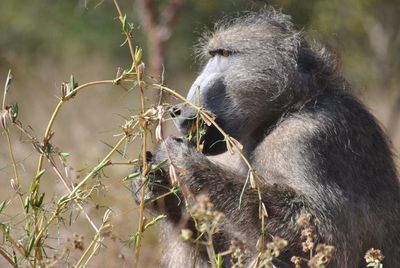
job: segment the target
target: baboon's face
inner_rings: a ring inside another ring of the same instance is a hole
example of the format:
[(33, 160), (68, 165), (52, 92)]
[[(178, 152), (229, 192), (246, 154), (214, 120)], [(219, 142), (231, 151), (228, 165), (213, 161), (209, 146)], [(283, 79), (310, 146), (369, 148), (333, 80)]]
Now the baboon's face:
[[(190, 101), (203, 107), (215, 115), (217, 123), (230, 135), (240, 141), (247, 138), (254, 131), (267, 122), (271, 116), (280, 109), (281, 104), (279, 98), (287, 84), (295, 64), (293, 60), (293, 37), (281, 26), (271, 25), (267, 20), (250, 23), (239, 22), (224, 29), (219, 30), (212, 35), (204, 49), (204, 54), (208, 59), (202, 71), (191, 87), (187, 96)], [(215, 128), (209, 127), (203, 139), (205, 153), (212, 154), (218, 153), (226, 149), (223, 142), (216, 142), (224, 139)], [(196, 116), (194, 109), (183, 105), (180, 109), (176, 122), (182, 133), (186, 134), (191, 126), (191, 119)]]

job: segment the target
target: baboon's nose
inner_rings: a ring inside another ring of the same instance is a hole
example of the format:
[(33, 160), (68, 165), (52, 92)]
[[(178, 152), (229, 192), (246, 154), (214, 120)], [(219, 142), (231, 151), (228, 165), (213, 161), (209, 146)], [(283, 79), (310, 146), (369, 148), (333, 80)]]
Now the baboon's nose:
[(184, 103), (181, 103), (171, 107), (169, 111), (175, 125), (181, 133), (186, 135), (191, 127), (193, 121), (196, 117), (196, 110), (192, 107), (191, 107)]
[(181, 114), (182, 108), (181, 110), (181, 105), (176, 105), (172, 107), (170, 113), (171, 117), (174, 118), (180, 116)]

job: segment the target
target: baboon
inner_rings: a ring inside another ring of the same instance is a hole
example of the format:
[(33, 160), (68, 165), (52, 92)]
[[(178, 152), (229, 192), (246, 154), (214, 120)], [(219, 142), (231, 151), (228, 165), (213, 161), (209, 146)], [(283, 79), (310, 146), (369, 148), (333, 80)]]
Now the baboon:
[[(208, 35), (202, 43), (201, 54), (208, 61), (188, 92), (188, 99), (194, 103), (198, 98), (202, 106), (216, 116), (215, 121), (231, 136), (243, 145), (243, 153), (260, 176), (261, 197), (269, 215), (266, 221), (267, 240), (277, 236), (286, 240), (289, 244), (273, 264), (277, 267), (294, 267), (290, 260), (293, 255), (302, 256), (301, 235), (302, 227), (295, 222), (302, 213), (309, 213), (319, 220), (318, 228), (318, 242), (333, 245), (336, 249), (333, 258), (328, 266), (341, 268), (366, 267), (364, 255), (369, 248), (381, 249), (385, 256), (384, 267), (400, 267), (400, 188), (392, 152), (384, 133), (374, 117), (367, 110), (349, 91), (349, 85), (340, 73), (335, 55), (323, 46), (307, 39), (302, 32), (296, 30), (290, 17), (279, 12), (263, 10), (259, 12), (251, 12), (218, 25), (213, 33)], [(202, 137), (203, 153), (197, 152), (192, 142), (180, 138), (168, 137), (150, 159), (155, 164), (165, 159), (177, 169), (180, 183), (195, 195), (205, 194), (216, 208), (225, 215), (220, 232), (215, 238), (215, 252), (226, 251), (232, 238), (236, 238), (245, 242), (250, 253), (246, 263), (249, 267), (257, 253), (256, 244), (261, 234), (257, 191), (247, 186), (244, 190), (239, 208), (239, 201), (246, 179), (248, 169), (244, 163), (227, 153), (226, 143), (222, 142), (223, 136), (211, 125)], [(175, 195), (169, 195), (159, 203), (148, 207), (154, 213), (165, 213), (168, 218), (161, 223), (162, 239), (166, 244), (161, 263), (161, 267), (191, 267), (197, 254), (196, 267), (210, 267), (207, 256), (200, 251), (198, 255), (193, 244), (183, 242), (179, 235), (185, 207)], [(197, 111), (186, 105), (177, 105), (173, 110), (172, 114), (181, 134), (187, 134)], [(145, 197), (157, 197), (170, 185), (167, 165), (162, 172), (151, 174)], [(141, 183), (135, 182), (132, 186), (134, 193), (138, 192)], [(230, 267), (230, 259), (224, 259), (224, 265)]]

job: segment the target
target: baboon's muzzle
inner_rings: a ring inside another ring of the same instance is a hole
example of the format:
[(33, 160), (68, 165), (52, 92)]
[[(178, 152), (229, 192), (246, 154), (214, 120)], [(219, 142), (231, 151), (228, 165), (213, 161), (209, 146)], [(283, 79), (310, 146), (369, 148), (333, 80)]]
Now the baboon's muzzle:
[[(182, 134), (188, 137), (192, 137), (190, 141), (196, 145), (197, 133), (203, 133), (200, 138), (200, 142), (203, 146), (203, 154), (213, 155), (221, 153), (227, 150), (224, 140), (223, 136), (213, 125), (208, 127), (205, 123), (201, 125), (202, 130), (196, 130), (196, 119), (198, 115), (197, 110), (185, 103), (181, 103), (176, 105), (171, 108), (170, 113), (175, 125)], [(218, 124), (218, 117), (216, 121)]]

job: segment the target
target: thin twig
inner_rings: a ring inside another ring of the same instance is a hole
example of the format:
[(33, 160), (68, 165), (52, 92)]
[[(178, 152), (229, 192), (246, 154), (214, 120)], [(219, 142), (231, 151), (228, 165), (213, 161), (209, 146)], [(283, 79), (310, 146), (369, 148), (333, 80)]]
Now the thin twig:
[(11, 265), (15, 268), (18, 268), (18, 265), (15, 263), (14, 262), (6, 251), (1, 247), (0, 248), (0, 255), (3, 256), (4, 259)]
[[(100, 245), (100, 243), (105, 239), (102, 235), (102, 231), (106, 228), (110, 228), (109, 221), (111, 210), (107, 210), (104, 215), (103, 217), (103, 221), (99, 229), (96, 233), (94, 237), (91, 242), (75, 265), (75, 267), (79, 268), (82, 267), (86, 267), (86, 266), (90, 260), (94, 255), (97, 249), (96, 245)], [(90, 252), (92, 253), (87, 257), (86, 257), (89, 253)]]
[(8, 149), (13, 168), (15, 180), (15, 183), (17, 187), (17, 189), (13, 189), (17, 191), (17, 195), (19, 196), (20, 201), (22, 205), (23, 208), (24, 206), (24, 202), (22, 196), (22, 195), (20, 192), (20, 186), (19, 175), (17, 167), (17, 165), (13, 151), (13, 150), (10, 137), (9, 129), (7, 127), (5, 130), (8, 147)]
[[(102, 80), (90, 82), (77, 87), (70, 92), (61, 100), (60, 100), (55, 109), (50, 119), (45, 132), (44, 135), (44, 140), (48, 140), (50, 133), (56, 118), (58, 114), (64, 103), (73, 97), (81, 90), (95, 85), (108, 84), (115, 84), (115, 81), (119, 81), (120, 78), (118, 78), (114, 80)], [(44, 160), (44, 156), (42, 153), (39, 157), (39, 159), (37, 169), (37, 174), (42, 170), (43, 160)]]
[[(136, 81), (138, 84), (140, 92), (141, 106), (141, 113), (143, 119), (145, 112), (146, 108), (145, 99), (144, 88), (142, 80), (144, 69), (139, 66), (141, 63), (136, 57), (135, 49), (134, 51), (133, 47), (133, 43), (131, 34), (123, 26), (123, 29), (129, 48), (132, 59), (132, 66), (129, 72), (135, 71), (136, 75)], [(144, 219), (144, 205), (145, 187), (141, 188), (140, 203), (139, 218), (138, 229), (137, 231), (138, 235), (136, 240), (135, 251), (135, 258), (134, 267), (138, 267), (140, 253), (141, 243), (141, 236), (143, 231)], [(147, 145), (147, 122), (148, 121), (144, 120), (141, 125), (142, 131), (142, 159), (143, 179), (144, 181), (147, 174), (147, 161), (146, 157)], [(126, 23), (126, 17), (122, 13), (117, 1), (118, 0), (113, 0), (118, 13), (120, 21), (124, 26)]]
[[(77, 191), (92, 177), (95, 173), (99, 171), (99, 168), (103, 167), (109, 160), (112, 155), (127, 138), (129, 136), (125, 135), (117, 142), (117, 143), (113, 148), (103, 159), (96, 167), (92, 169), (92, 171), (75, 187), (74, 187), (68, 196), (68, 198), (73, 198)], [(133, 126), (135, 126), (139, 123), (137, 123)]]

